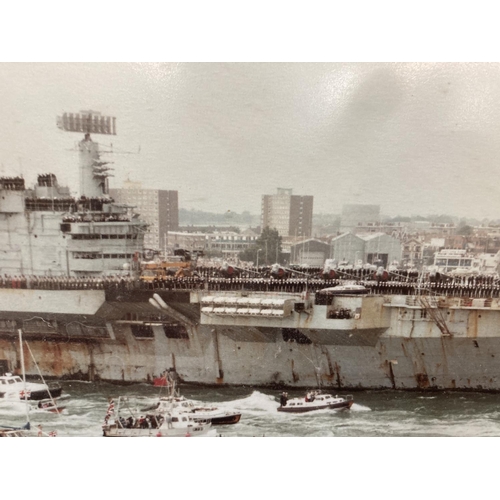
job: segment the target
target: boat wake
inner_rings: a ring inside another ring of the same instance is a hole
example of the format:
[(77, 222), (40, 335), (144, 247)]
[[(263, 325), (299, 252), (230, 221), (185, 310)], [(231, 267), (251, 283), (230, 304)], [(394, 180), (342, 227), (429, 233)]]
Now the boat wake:
[[(2, 401), (0, 404), (0, 415), (17, 415), (26, 413), (26, 407), (24, 402), (10, 401)], [(31, 407), (28, 403), (28, 411), (32, 411)]]
[(255, 412), (266, 412), (270, 411), (275, 412), (279, 404), (274, 396), (265, 394), (258, 391), (253, 391), (250, 395), (244, 398), (223, 402), (217, 403), (217, 405), (229, 410), (238, 410), (248, 412), (254, 411)]
[(352, 406), (350, 410), (350, 411), (357, 412), (365, 412), (372, 411), (371, 408), (355, 402)]

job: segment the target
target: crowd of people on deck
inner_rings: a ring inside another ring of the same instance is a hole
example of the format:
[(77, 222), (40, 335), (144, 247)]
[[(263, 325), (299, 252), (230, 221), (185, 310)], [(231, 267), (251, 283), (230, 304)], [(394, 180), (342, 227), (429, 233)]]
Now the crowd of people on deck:
[(342, 308), (338, 309), (330, 310), (328, 314), (328, 318), (331, 319), (351, 319), (353, 314), (351, 310), (346, 308)]
[[(0, 288), (26, 289), (73, 290), (114, 290), (123, 291), (146, 290), (174, 290), (239, 291), (244, 290), (251, 291), (295, 293), (312, 292), (345, 284), (346, 280), (338, 279), (308, 278), (304, 277), (280, 279), (257, 277), (256, 273), (249, 277), (235, 277), (205, 276), (204, 269), (197, 269), (193, 276), (175, 277), (169, 276), (151, 281), (145, 281), (130, 275), (85, 276), (75, 277), (70, 276), (0, 275)], [(408, 295), (425, 294), (457, 297), (494, 298), (500, 297), (500, 282), (492, 276), (479, 275), (475, 276), (458, 276), (450, 280), (428, 275), (425, 280), (403, 280), (401, 276), (391, 276), (385, 281), (373, 279), (359, 280), (358, 283), (364, 285), (368, 294), (391, 295)]]
[[(79, 198), (75, 198), (70, 196), (46, 197), (42, 196), (27, 196), (25, 199), (25, 205), (27, 210), (36, 211), (59, 211), (77, 213), (70, 222), (79, 222), (86, 221), (77, 212), (102, 212), (99, 214), (93, 213), (94, 219), (88, 219), (97, 221), (114, 220), (119, 219), (105, 219), (108, 217), (116, 217), (118, 216), (102, 213), (105, 205), (115, 202), (112, 198), (100, 197), (87, 197), (83, 196)], [(45, 183), (42, 185), (50, 187), (50, 183)], [(63, 218), (63, 222), (69, 222)], [(64, 218), (69, 219), (69, 216)]]
[(82, 195), (76, 202), (79, 210), (102, 211), (105, 204), (113, 203), (114, 200), (112, 198), (104, 197), (86, 197)]
[(39, 174), (37, 177), (37, 182), (38, 186), (43, 187), (52, 187), (57, 185), (57, 178), (54, 174), (50, 173), (45, 173), (47, 174)]
[(0, 189), (13, 190), (17, 191), (21, 191), (25, 189), (25, 182), (23, 177), (18, 176), (14, 177), (2, 176), (0, 179)]
[(118, 422), (121, 427), (130, 429), (134, 428), (149, 429), (157, 429), (163, 424), (164, 420), (163, 416), (150, 415), (142, 416), (135, 418), (131, 416), (126, 419), (123, 417), (119, 417)]
[(70, 197), (49, 198), (45, 197), (25, 197), (25, 203), (26, 209), (32, 211), (69, 211), (74, 210), (74, 199)]
[(63, 222), (118, 222), (130, 222), (130, 218), (124, 215), (120, 215), (112, 214), (111, 215), (99, 213), (99, 214), (86, 213), (82, 215), (68, 215), (63, 217)]

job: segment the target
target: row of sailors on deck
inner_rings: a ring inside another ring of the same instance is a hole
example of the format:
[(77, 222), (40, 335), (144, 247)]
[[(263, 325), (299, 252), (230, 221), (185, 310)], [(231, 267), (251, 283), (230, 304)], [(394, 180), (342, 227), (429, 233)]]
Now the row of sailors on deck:
[(333, 319), (351, 319), (352, 317), (352, 311), (349, 309), (345, 308), (342, 308), (338, 309), (329, 311), (328, 316), (328, 318)]
[(46, 173), (48, 174), (39, 174), (37, 177), (37, 182), (39, 186), (47, 187), (51, 187), (57, 184), (57, 179), (55, 175), (51, 173)]
[(0, 188), (8, 190), (25, 190), (25, 183), (24, 178), (18, 176), (16, 177), (12, 177), (2, 176), (0, 179)]
[[(291, 266), (290, 271), (286, 271), (292, 278), (298, 276), (292, 272), (296, 270), (304, 274), (308, 275), (309, 279), (343, 279), (366, 280), (373, 280), (389, 282), (407, 282), (414, 283), (420, 280), (420, 275), (418, 271), (407, 270), (387, 271), (380, 267), (376, 270), (372, 269), (353, 269), (340, 267), (332, 269), (328, 269), (317, 267), (308, 267), (301, 268), (297, 266)], [(221, 276), (246, 279), (269, 275), (272, 266), (249, 267), (245, 268), (239, 267), (233, 268), (234, 274), (231, 276), (227, 276), (227, 269), (216, 266), (200, 265), (196, 267), (196, 272), (198, 276), (206, 278), (215, 278)], [(424, 281), (469, 284), (488, 283), (493, 284), (499, 277), (492, 275), (448, 275), (437, 272), (430, 272), (425, 274)]]
[(99, 212), (103, 210), (104, 204), (111, 203), (114, 201), (109, 198), (105, 198), (97, 197), (76, 199), (69, 196), (47, 197), (42, 196), (38, 197), (29, 196), (25, 198), (26, 207), (31, 210), (41, 210), (51, 208), (57, 211), (69, 211), (86, 210)]
[(20, 189), (24, 189), (24, 178), (19, 176), (14, 177), (2, 175), (2, 177), (0, 177), (0, 186), (4, 189), (11, 189), (15, 190)]
[(96, 214), (92, 214), (88, 213), (83, 215), (68, 215), (62, 218), (63, 222), (92, 222), (90, 221), (99, 222), (130, 222), (130, 218), (124, 215), (118, 215)]
[[(286, 292), (291, 293), (301, 293), (305, 291), (316, 292), (322, 289), (345, 284), (342, 280), (309, 280), (303, 279), (277, 280), (270, 278), (205, 278), (193, 276), (189, 277), (171, 277), (154, 282), (146, 282), (132, 276), (113, 275), (94, 277), (90, 276), (78, 277), (56, 276), (14, 275), (0, 275), (0, 288), (59, 289), (71, 289), (138, 290), (145, 289), (232, 291), (237, 290)], [(408, 295), (414, 295), (420, 293), (427, 293), (438, 295), (452, 296), (489, 297), (496, 298), (500, 297), (500, 286), (498, 282), (492, 283), (487, 281), (483, 283), (449, 283), (435, 282), (411, 283), (390, 281), (386, 282), (367, 281), (363, 283), (369, 294)]]
[(78, 277), (56, 276), (44, 276), (28, 275), (12, 276), (5, 274), (0, 276), (0, 288), (37, 289), (92, 289), (123, 288), (126, 281), (131, 282), (137, 282), (135, 278), (113, 275), (98, 277)]

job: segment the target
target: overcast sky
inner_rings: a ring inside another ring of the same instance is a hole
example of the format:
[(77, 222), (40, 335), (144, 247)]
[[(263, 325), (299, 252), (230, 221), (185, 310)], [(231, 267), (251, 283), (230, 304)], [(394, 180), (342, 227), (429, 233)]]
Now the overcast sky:
[(74, 63), (2, 63), (0, 70), (0, 136), (1, 175), (23, 174), (30, 186), (38, 174), (52, 172), (75, 192), (78, 188), (77, 153), (71, 150), (82, 134), (63, 132), (56, 127), (56, 115), (90, 109), (117, 117), (117, 137), (92, 136), (103, 145), (113, 141), (114, 149), (129, 154), (114, 154), (115, 177), (111, 179), (111, 187), (119, 187), (126, 178), (143, 182), (143, 187), (178, 190), (180, 208), (260, 213), (261, 194), (274, 194), (277, 187), (293, 188), (293, 194), (314, 196), (314, 213), (339, 213), (344, 203), (380, 204), (383, 213), (391, 215), (442, 213), (461, 216), (500, 218), (500, 64), (476, 63), (282, 63), (93, 64)]

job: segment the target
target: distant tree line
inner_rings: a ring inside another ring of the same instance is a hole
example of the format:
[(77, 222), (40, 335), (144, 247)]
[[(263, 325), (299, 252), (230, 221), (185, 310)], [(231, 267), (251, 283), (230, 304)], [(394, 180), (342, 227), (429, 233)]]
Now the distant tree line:
[(240, 225), (251, 226), (258, 225), (260, 220), (260, 215), (252, 215), (249, 211), (245, 211), (240, 214), (229, 210), (224, 213), (215, 213), (198, 210), (189, 210), (181, 208), (179, 210), (179, 225), (184, 226), (192, 225), (193, 226), (236, 226)]

